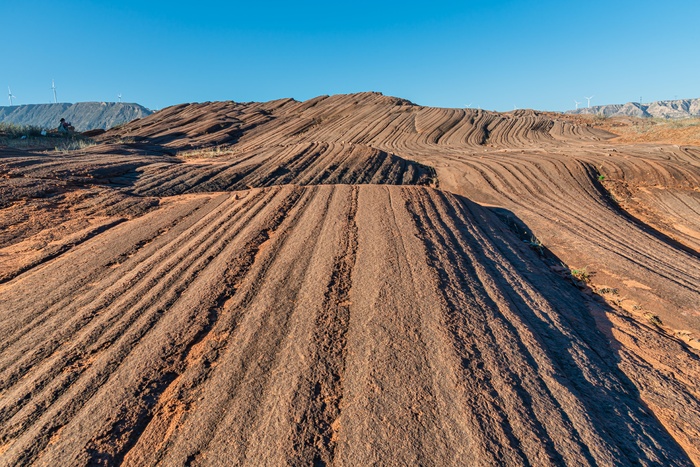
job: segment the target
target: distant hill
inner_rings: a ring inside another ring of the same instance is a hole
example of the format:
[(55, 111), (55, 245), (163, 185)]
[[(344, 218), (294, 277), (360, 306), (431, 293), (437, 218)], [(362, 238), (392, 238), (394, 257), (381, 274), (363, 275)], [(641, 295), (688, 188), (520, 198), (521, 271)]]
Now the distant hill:
[(629, 102), (625, 104), (615, 104), (580, 108), (576, 110), (570, 110), (565, 113), (572, 114), (592, 114), (608, 116), (630, 116), (647, 118), (651, 117), (676, 119), (694, 117), (700, 117), (700, 98), (694, 99), (687, 99), (663, 101), (658, 101), (646, 104), (635, 102)]
[(136, 103), (78, 102), (80, 103), (35, 104), (0, 107), (0, 122), (37, 126), (48, 129), (57, 127), (62, 117), (73, 124), (77, 131), (85, 131), (91, 129), (108, 129), (120, 124), (150, 115), (154, 112)]

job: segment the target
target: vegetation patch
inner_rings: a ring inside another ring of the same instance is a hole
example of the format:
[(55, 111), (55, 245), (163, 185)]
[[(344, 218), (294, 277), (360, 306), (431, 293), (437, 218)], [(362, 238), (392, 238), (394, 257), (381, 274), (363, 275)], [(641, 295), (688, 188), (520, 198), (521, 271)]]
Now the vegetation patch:
[(663, 324), (660, 318), (656, 315), (650, 312), (646, 312), (644, 316), (652, 325), (659, 327), (663, 325)]
[(76, 132), (62, 133), (52, 130), (48, 131), (40, 127), (31, 125), (21, 125), (10, 123), (0, 123), (0, 146), (4, 146), (19, 149), (35, 149), (48, 150), (53, 149), (58, 152), (63, 152), (84, 149), (97, 144), (94, 140)]
[(78, 150), (82, 150), (96, 145), (97, 143), (90, 138), (82, 137), (78, 135), (72, 135), (69, 137), (64, 139), (58, 144), (54, 147), (55, 151), (60, 152), (66, 152)]
[(10, 123), (0, 123), (0, 139), (26, 139), (32, 137), (42, 136), (42, 131), (45, 137), (46, 131), (41, 128), (41, 127), (29, 125), (21, 125)]
[(578, 269), (573, 267), (570, 271), (571, 276), (577, 280), (578, 280), (585, 283), (589, 283), (591, 278), (591, 274), (588, 272), (586, 268)]
[(214, 158), (222, 156), (230, 153), (229, 148), (224, 146), (217, 146), (195, 149), (179, 152), (178, 152), (177, 156), (186, 159)]

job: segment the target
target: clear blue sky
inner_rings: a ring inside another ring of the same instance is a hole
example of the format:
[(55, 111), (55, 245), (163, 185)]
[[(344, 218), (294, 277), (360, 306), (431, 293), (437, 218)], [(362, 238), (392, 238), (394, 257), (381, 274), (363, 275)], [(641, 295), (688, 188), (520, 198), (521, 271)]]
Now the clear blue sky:
[[(700, 0), (633, 1), (532, 0), (399, 2), (355, 0), (351, 2), (235, 1), (66, 1), (2, 0), (0, 84), (11, 86), (18, 104), (51, 102), (51, 78), (55, 78), (59, 101), (116, 101), (119, 92), (125, 102), (137, 102), (155, 110), (175, 103), (216, 100), (257, 101), (288, 97), (303, 100), (323, 94), (375, 91), (405, 98), (422, 105), (453, 107), (471, 106), (499, 110), (518, 108), (566, 110), (593, 94), (592, 104), (623, 103), (629, 101), (700, 97)], [(2, 106), (9, 103), (3, 90)]]

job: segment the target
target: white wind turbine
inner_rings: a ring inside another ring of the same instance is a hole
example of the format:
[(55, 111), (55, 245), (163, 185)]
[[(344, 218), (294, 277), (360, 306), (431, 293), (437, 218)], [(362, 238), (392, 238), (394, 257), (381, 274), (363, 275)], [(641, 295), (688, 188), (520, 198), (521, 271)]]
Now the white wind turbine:
[(8, 87), (8, 97), (10, 104), (10, 106), (13, 106), (13, 99), (16, 99), (16, 96), (13, 95), (11, 91), (9, 84)]
[(581, 103), (581, 102), (574, 100), (576, 106), (576, 110), (578, 110), (579, 106)]
[(53, 78), (52, 80), (52, 86), (51, 88), (53, 92), (53, 95), (54, 103), (57, 103), (57, 96), (55, 82)]
[(120, 92), (117, 97), (118, 97), (118, 101), (120, 104), (122, 99), (122, 95)]
[(470, 103), (466, 105), (466, 108), (471, 108), (472, 104), (473, 103)]
[(590, 100), (594, 97), (593, 95), (589, 97), (584, 97), (587, 99), (588, 103), (587, 107), (590, 108)]

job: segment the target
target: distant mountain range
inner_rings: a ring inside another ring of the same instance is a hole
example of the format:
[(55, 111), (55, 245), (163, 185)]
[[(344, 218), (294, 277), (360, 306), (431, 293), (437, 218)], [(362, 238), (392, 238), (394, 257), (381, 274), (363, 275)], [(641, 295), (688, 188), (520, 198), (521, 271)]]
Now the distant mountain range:
[(629, 102), (625, 104), (616, 104), (587, 107), (567, 111), (568, 114), (591, 114), (609, 116), (630, 116), (646, 118), (650, 117), (676, 119), (694, 117), (700, 117), (700, 98), (688, 99), (660, 101), (644, 104), (637, 102)]
[(136, 103), (80, 102), (76, 103), (38, 104), (7, 106), (0, 107), (0, 122), (36, 126), (48, 129), (58, 127), (61, 118), (64, 118), (74, 126), (77, 131), (84, 131), (92, 129), (108, 129), (120, 124), (150, 115), (154, 112)]

